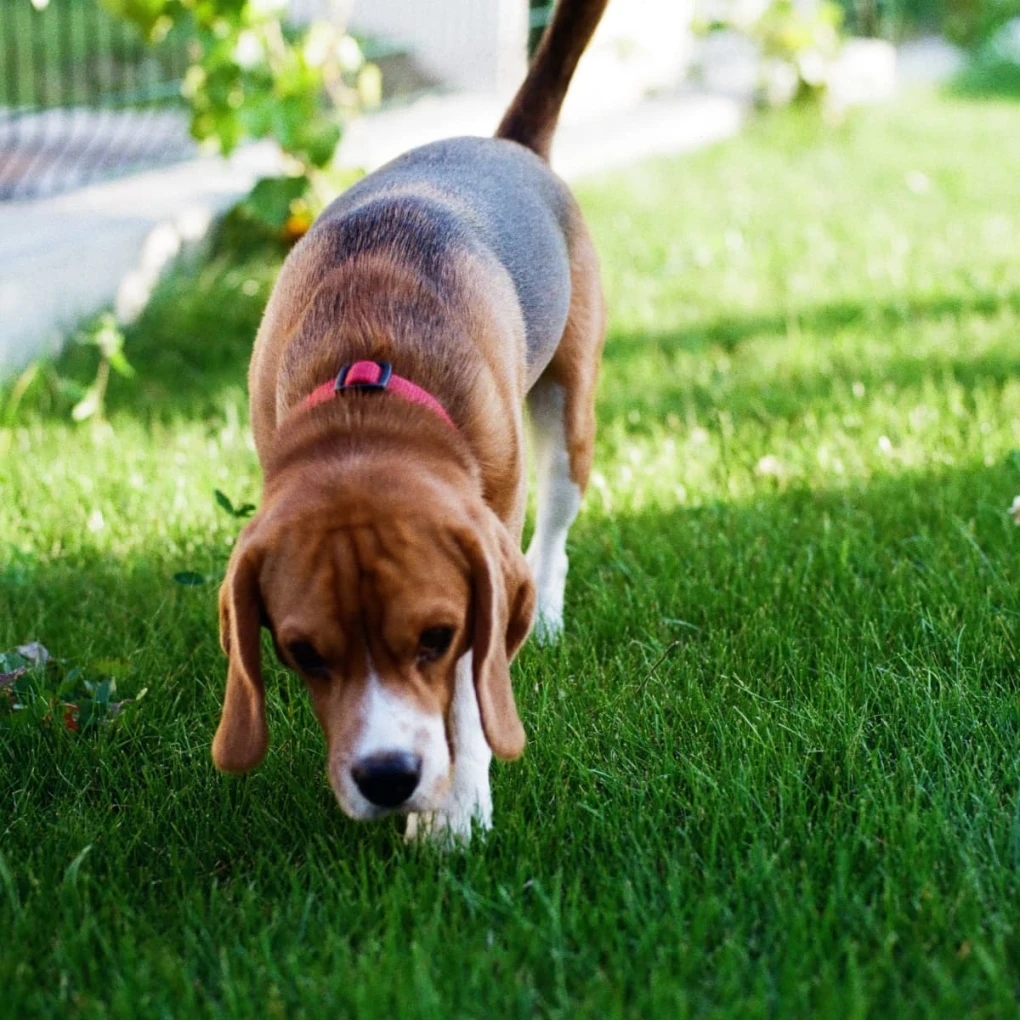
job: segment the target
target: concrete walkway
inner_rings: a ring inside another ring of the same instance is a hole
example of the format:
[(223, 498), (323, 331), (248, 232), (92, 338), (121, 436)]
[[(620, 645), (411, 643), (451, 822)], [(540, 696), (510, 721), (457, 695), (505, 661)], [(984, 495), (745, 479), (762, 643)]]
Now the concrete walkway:
[[(251, 146), (228, 161), (209, 157), (39, 200), (0, 204), (0, 376), (11, 376), (36, 357), (57, 353), (80, 319), (112, 306), (123, 322), (139, 313), (160, 274), (184, 246), (203, 237), (213, 219), (245, 195), (260, 176), (277, 172), (278, 158), (272, 145)], [(652, 154), (687, 151), (734, 134), (741, 122), (746, 105), (737, 98), (687, 92), (649, 100), (635, 109), (564, 125), (557, 138), (553, 165), (568, 178), (622, 165)], [(404, 108), (392, 109), (364, 118), (349, 128), (339, 154), (341, 163), (371, 170), (412, 146), (455, 134), (489, 135), (502, 113), (502, 104), (483, 96), (455, 95), (426, 98)]]
[(0, 204), (0, 377), (17, 371), (36, 357), (57, 353), (76, 324), (84, 317), (114, 305), (121, 320), (128, 321), (142, 309), (159, 274), (187, 243), (203, 238), (214, 216), (236, 202), (261, 172), (270, 172), (277, 159), (273, 148), (250, 149), (234, 160), (204, 159), (32, 201)]

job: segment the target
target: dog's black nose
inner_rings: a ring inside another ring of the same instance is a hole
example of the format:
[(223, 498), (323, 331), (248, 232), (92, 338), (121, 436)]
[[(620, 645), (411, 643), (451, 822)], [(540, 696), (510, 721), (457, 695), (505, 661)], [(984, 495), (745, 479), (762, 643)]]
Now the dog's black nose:
[(402, 804), (411, 796), (419, 782), (422, 763), (420, 756), (406, 752), (384, 752), (370, 755), (358, 761), (352, 769), (352, 775), (363, 796), (373, 804), (385, 808), (393, 808)]

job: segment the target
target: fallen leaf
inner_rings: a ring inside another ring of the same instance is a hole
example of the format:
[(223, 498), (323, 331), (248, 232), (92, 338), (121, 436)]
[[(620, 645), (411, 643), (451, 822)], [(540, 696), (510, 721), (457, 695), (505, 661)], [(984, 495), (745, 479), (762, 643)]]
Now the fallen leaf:
[(79, 710), (77, 704), (65, 703), (64, 706), (63, 722), (66, 729), (77, 732), (79, 729), (78, 718)]

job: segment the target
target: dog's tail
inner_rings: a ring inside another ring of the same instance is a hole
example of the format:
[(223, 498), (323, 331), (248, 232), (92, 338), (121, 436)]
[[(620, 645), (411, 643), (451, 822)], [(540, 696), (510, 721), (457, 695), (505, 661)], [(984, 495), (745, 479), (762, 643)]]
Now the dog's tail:
[(545, 31), (526, 78), (507, 110), (496, 132), (496, 137), (515, 141), (529, 148), (548, 161), (553, 136), (563, 101), (578, 62), (592, 36), (609, 0), (558, 0), (551, 23)]

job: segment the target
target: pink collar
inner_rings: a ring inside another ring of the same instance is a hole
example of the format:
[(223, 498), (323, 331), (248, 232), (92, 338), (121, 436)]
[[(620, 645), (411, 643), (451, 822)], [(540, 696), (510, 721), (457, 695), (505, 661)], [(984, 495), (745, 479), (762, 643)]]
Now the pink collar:
[(387, 362), (360, 361), (343, 366), (335, 379), (322, 384), (310, 393), (303, 402), (302, 407), (309, 408), (327, 401), (346, 390), (381, 390), (393, 393), (410, 402), (422, 405), (430, 409), (455, 431), (456, 427), (441, 403), (427, 391), (408, 380), (392, 373), (392, 366)]

